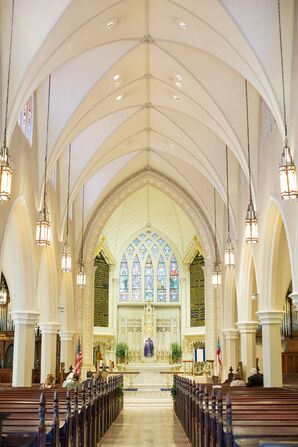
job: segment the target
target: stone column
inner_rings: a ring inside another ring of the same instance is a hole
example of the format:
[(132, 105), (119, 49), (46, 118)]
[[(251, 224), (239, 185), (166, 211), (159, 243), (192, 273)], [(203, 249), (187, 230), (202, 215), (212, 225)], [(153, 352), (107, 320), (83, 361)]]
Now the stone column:
[(241, 361), (242, 361), (244, 376), (246, 378), (250, 371), (251, 369), (256, 367), (256, 330), (259, 322), (253, 321), (249, 321), (247, 322), (240, 322), (236, 323), (236, 324), (240, 333)]
[(59, 332), (60, 340), (61, 344), (60, 353), (61, 362), (64, 362), (65, 366), (65, 371), (68, 371), (69, 366), (75, 366), (75, 362), (74, 345), (73, 340), (74, 342), (74, 332), (70, 331), (61, 331)]
[(284, 312), (276, 310), (270, 310), (268, 311), (260, 311), (256, 313), (261, 321), (262, 327), (263, 361), (264, 385), (266, 387), (282, 387), (282, 367), (281, 344), (281, 339), (280, 328)]
[(60, 326), (59, 323), (40, 323), (39, 326), (41, 330), (41, 375), (40, 380), (42, 384), (45, 380), (46, 376), (50, 373), (55, 376), (56, 372), (57, 343), (57, 336), (58, 330)]
[(40, 315), (36, 312), (24, 311), (14, 311), (12, 315), (15, 327), (14, 334), (14, 344), (13, 369), (12, 386), (16, 387), (21, 386), (32, 386), (32, 372), (34, 359), (35, 337), (35, 323)]
[(226, 369), (228, 372), (231, 366), (236, 373), (236, 369), (238, 364), (238, 350), (239, 346), (238, 344), (239, 334), (238, 330), (234, 328), (229, 328), (231, 329), (227, 329), (223, 330), (224, 335), (225, 339), (225, 357)]
[(83, 308), (82, 317), (83, 321), (82, 328), (82, 378), (84, 378), (87, 371), (93, 369), (93, 336), (94, 314), (94, 274), (95, 268), (93, 263), (86, 265), (87, 282), (85, 292), (85, 300)]

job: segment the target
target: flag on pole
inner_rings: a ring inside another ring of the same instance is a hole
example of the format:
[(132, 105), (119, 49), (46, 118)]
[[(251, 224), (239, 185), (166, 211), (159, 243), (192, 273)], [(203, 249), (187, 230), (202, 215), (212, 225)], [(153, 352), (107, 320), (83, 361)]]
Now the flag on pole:
[(222, 365), (221, 358), (221, 354), (220, 339), (218, 335), (217, 350), (217, 357), (218, 365), (222, 366), (220, 365)]
[(77, 350), (76, 355), (75, 364), (75, 368), (74, 372), (77, 374), (80, 374), (82, 363), (82, 353), (81, 349), (80, 338), (78, 338)]

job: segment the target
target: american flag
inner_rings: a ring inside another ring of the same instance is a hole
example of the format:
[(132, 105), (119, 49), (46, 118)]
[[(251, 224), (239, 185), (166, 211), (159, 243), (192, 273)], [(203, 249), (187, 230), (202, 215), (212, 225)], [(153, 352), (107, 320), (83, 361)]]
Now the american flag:
[(77, 351), (76, 353), (75, 368), (74, 372), (78, 374), (80, 374), (82, 363), (82, 353), (80, 341), (80, 338), (78, 338)]
[(220, 339), (218, 336), (217, 349), (217, 355), (218, 365), (222, 366), (220, 365), (222, 365), (221, 358), (221, 350), (220, 343)]

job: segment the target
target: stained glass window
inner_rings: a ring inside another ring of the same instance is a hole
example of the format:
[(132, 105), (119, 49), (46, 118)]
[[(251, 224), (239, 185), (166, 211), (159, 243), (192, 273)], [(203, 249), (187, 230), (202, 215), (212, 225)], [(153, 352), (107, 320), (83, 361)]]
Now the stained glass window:
[(162, 256), (160, 256), (157, 268), (157, 301), (160, 302), (166, 302), (166, 281), (167, 277), (166, 270), (166, 266), (164, 260)]
[(143, 260), (147, 251), (147, 249), (144, 245), (143, 243), (142, 245), (139, 250), (139, 251), (141, 255), (141, 256)]
[(121, 302), (127, 302), (128, 300), (128, 286), (129, 272), (127, 260), (125, 255), (124, 255), (121, 262), (120, 267), (120, 296), (119, 298)]
[(127, 250), (130, 260), (131, 259), (134, 251), (134, 247), (130, 244)]
[(146, 301), (150, 300), (153, 301), (154, 297), (154, 273), (152, 261), (150, 255), (148, 255), (145, 266), (144, 275), (144, 300)]
[(164, 241), (161, 237), (158, 241), (159, 245), (163, 245), (164, 243)]
[(26, 104), (24, 106), (19, 116), (18, 123), (22, 131), (28, 142), (32, 145), (33, 122), (33, 96), (31, 96), (28, 100)]
[(178, 302), (179, 300), (179, 274), (178, 265), (174, 254), (173, 254), (171, 259), (170, 266), (170, 302)]
[(140, 240), (137, 238), (132, 242), (137, 246), (140, 244)]
[(153, 255), (155, 259), (157, 255), (159, 251), (159, 250), (158, 246), (155, 244), (152, 248), (151, 250), (153, 254)]
[(166, 256), (168, 258), (171, 252), (171, 247), (167, 244), (166, 244), (163, 249), (164, 253)]
[(153, 242), (152, 239), (151, 240), (150, 238), (146, 240), (146, 244), (149, 248), (152, 243)]
[(133, 262), (132, 271), (132, 301), (135, 302), (140, 302), (141, 300), (141, 267), (138, 256), (136, 255)]

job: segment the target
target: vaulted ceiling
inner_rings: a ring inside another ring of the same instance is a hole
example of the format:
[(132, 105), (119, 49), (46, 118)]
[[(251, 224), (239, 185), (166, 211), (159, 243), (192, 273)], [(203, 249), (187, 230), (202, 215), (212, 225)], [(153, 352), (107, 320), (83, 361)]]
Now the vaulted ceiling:
[[(72, 143), (71, 201), (76, 202), (85, 183), (87, 220), (91, 217), (99, 202), (113, 189), (126, 178), (148, 166), (174, 179), (198, 202), (208, 217), (212, 220), (212, 188), (215, 187), (224, 202), (226, 193), (225, 168), (225, 143), (230, 148), (232, 212), (237, 213), (237, 180), (240, 175), (248, 176), (245, 117), (244, 78), (249, 80), (249, 98), (252, 159), (255, 183), (257, 179), (256, 166), (258, 156), (259, 114), (261, 96), (265, 100), (282, 130), (277, 3), (273, 0), (252, 1), (222, 0), (75, 0), (27, 0), (16, 2), (11, 101), (9, 127), (12, 132), (20, 109), (30, 93), (36, 91), (35, 106), (38, 112), (36, 126), (39, 151), (39, 195), (42, 191), (47, 87), (47, 76), (52, 72), (52, 92), (50, 125), (49, 172), (58, 165), (61, 186), (66, 183), (67, 146)], [(290, 80), (294, 7), (294, 0), (282, 1), (282, 12), (285, 25), (284, 42), (287, 91), (290, 98)], [(2, 79), (6, 80), (8, 32), (10, 1), (1, 2), (2, 48)], [(61, 223), (65, 217), (65, 188), (61, 188)]]

